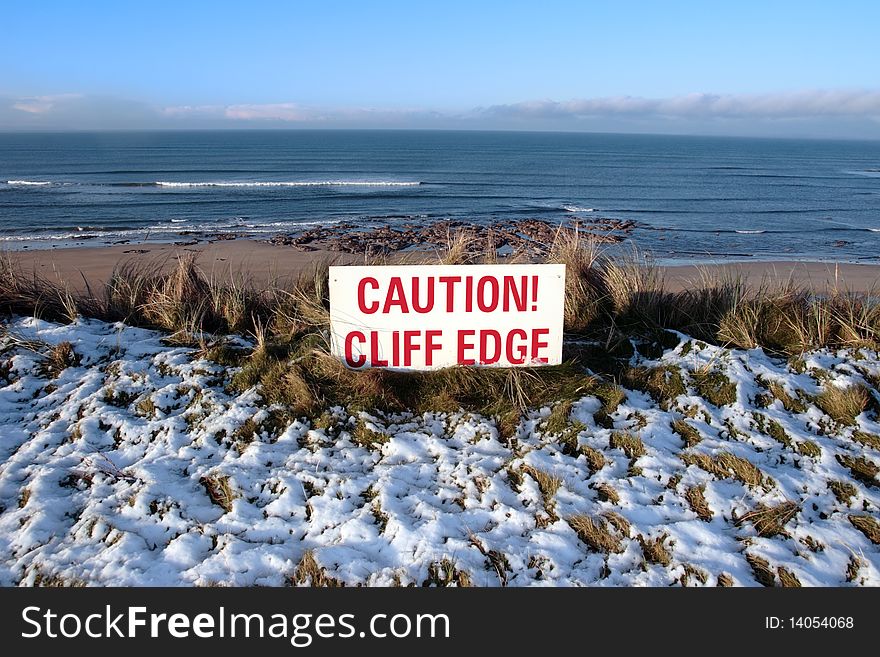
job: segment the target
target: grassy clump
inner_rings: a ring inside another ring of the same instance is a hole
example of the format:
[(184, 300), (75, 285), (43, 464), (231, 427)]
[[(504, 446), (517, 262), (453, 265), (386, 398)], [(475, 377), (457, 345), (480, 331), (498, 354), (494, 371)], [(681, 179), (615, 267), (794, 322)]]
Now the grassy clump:
[(524, 474), (529, 475), (536, 483), (541, 494), (545, 509), (551, 517), (555, 516), (553, 511), (555, 504), (555, 496), (559, 489), (562, 483), (561, 479), (542, 470), (531, 466), (525, 466), (522, 470)]
[(672, 429), (681, 436), (685, 443), (685, 446), (689, 448), (695, 446), (701, 442), (702, 438), (698, 430), (682, 419), (679, 419), (672, 422)]
[(390, 440), (390, 436), (386, 433), (372, 430), (363, 419), (359, 419), (350, 434), (352, 442), (360, 447), (368, 449), (379, 449)]
[(769, 418), (762, 414), (755, 412), (753, 415), (758, 425), (759, 430), (767, 435), (780, 444), (789, 449), (794, 449), (795, 445), (793, 440), (778, 421)]
[(589, 389), (588, 394), (595, 396), (600, 400), (601, 404), (600, 408), (594, 413), (594, 419), (597, 424), (606, 428), (613, 428), (613, 422), (611, 416), (626, 399), (626, 392), (621, 386), (611, 383), (599, 383)]
[(199, 480), (209, 497), (211, 502), (221, 507), (227, 513), (232, 511), (232, 503), (237, 496), (234, 492), (229, 482), (229, 476), (222, 476), (213, 475), (209, 476), (203, 476)]
[(880, 525), (875, 518), (868, 515), (858, 515), (852, 514), (847, 517), (852, 525), (860, 531), (875, 545), (880, 545)]
[(852, 434), (852, 439), (857, 442), (865, 446), (873, 449), (880, 450), (880, 436), (866, 432), (855, 430)]
[(700, 453), (686, 453), (680, 455), (681, 460), (687, 465), (695, 465), (705, 471), (721, 479), (733, 478), (748, 486), (754, 487), (759, 486), (767, 486), (768, 482), (762, 472), (753, 464), (745, 458), (738, 457), (728, 452), (721, 452), (713, 456)]
[(647, 452), (643, 442), (637, 435), (627, 432), (615, 432), (610, 436), (609, 443), (611, 448), (621, 449), (629, 459), (633, 460), (645, 455)]
[(668, 409), (679, 396), (685, 394), (687, 390), (680, 370), (673, 366), (659, 366), (655, 367), (637, 367), (629, 368), (622, 373), (621, 382), (627, 387), (645, 392), (664, 409)]
[(733, 587), (734, 581), (731, 575), (727, 573), (720, 573), (717, 578), (716, 585), (718, 587)]
[(150, 395), (146, 395), (135, 404), (135, 409), (138, 414), (148, 419), (154, 417), (158, 407)]
[(63, 341), (52, 347), (44, 354), (40, 364), (39, 370), (41, 374), (47, 378), (57, 378), (67, 367), (75, 367), (79, 365), (81, 361), (81, 356), (75, 352), (72, 344), (68, 341)]
[(698, 394), (714, 405), (719, 407), (735, 403), (737, 398), (736, 391), (736, 384), (729, 379), (726, 375), (721, 372), (715, 371), (694, 371), (691, 376), (694, 382)]
[(755, 508), (736, 520), (739, 526), (749, 521), (754, 527), (759, 536), (769, 538), (779, 535), (788, 536), (784, 526), (796, 516), (800, 508), (795, 502), (784, 502), (774, 506), (759, 504)]
[(423, 587), (451, 587), (468, 588), (473, 586), (473, 582), (467, 572), (457, 568), (454, 561), (448, 558), (444, 558), (440, 561), (431, 563), (428, 568), (428, 573), (427, 577), (422, 584)]
[(871, 461), (863, 457), (856, 457), (841, 455), (837, 455), (836, 460), (843, 466), (849, 470), (854, 479), (869, 486), (878, 486), (877, 476), (880, 472), (880, 468)]
[(755, 578), (759, 583), (766, 587), (774, 587), (776, 584), (776, 577), (767, 560), (754, 554), (746, 553), (745, 558), (752, 571)]
[(258, 385), (265, 401), (288, 407), (295, 417), (312, 415), (329, 406), (341, 405), (352, 411), (397, 411), (410, 410), (420, 413), (430, 411), (455, 412), (463, 410), (501, 418), (519, 418), (519, 411), (560, 402), (561, 408), (553, 419), (554, 426), (560, 425), (568, 402), (578, 399), (590, 379), (573, 362), (550, 367), (508, 369), (455, 367), (426, 372), (405, 372), (382, 369), (350, 370), (321, 347), (300, 347), (296, 349), (258, 349), (245, 367), (232, 378), (230, 390), (242, 391)]
[(338, 588), (344, 586), (342, 582), (328, 575), (323, 567), (320, 566), (315, 558), (313, 551), (309, 549), (304, 552), (294, 571), (291, 581), (294, 585), (301, 586), (308, 586), (318, 588)]
[(247, 362), (247, 357), (252, 353), (252, 349), (231, 346), (224, 341), (219, 343), (207, 346), (199, 352), (199, 356), (225, 367), (239, 367), (243, 365)]
[(855, 486), (848, 482), (838, 481), (837, 480), (828, 482), (828, 487), (834, 495), (837, 501), (847, 506), (849, 506), (851, 499), (857, 496), (858, 492)]
[(623, 551), (623, 539), (629, 535), (628, 524), (620, 515), (608, 513), (597, 517), (580, 514), (569, 517), (566, 521), (581, 541), (593, 551), (603, 553), (619, 553)]
[(601, 451), (588, 446), (583, 446), (579, 449), (584, 456), (591, 474), (592, 475), (602, 469), (606, 464), (606, 459)]
[(812, 458), (819, 458), (822, 453), (821, 449), (814, 441), (803, 441), (797, 444), (796, 448), (799, 454)]
[(240, 452), (243, 452), (249, 444), (253, 442), (261, 428), (259, 424), (255, 422), (253, 418), (248, 418), (232, 433), (231, 437)]
[(776, 570), (779, 577), (780, 585), (785, 588), (801, 588), (802, 584), (794, 572), (788, 570), (781, 566)]
[(713, 515), (712, 511), (704, 495), (705, 486), (689, 486), (685, 493), (685, 497), (692, 511), (704, 522), (711, 522)]
[(794, 397), (788, 394), (782, 384), (776, 381), (768, 383), (768, 389), (771, 394), (782, 403), (785, 410), (791, 413), (802, 413), (806, 412), (807, 408), (806, 404), (802, 401), (800, 397)]
[(594, 487), (597, 493), (598, 499), (604, 502), (608, 502), (615, 506), (620, 503), (620, 496), (616, 489), (606, 482), (601, 482)]
[(571, 400), (567, 400), (555, 405), (545, 422), (545, 429), (547, 433), (554, 434), (562, 434), (568, 427), (573, 404)]
[(658, 537), (653, 539), (645, 539), (641, 534), (636, 537), (641, 547), (645, 559), (648, 563), (666, 566), (670, 565), (672, 561), (672, 555), (664, 544), (669, 535), (665, 533)]
[(865, 386), (858, 384), (843, 388), (829, 384), (815, 399), (816, 405), (837, 423), (851, 426), (856, 424), (856, 417), (867, 409), (873, 400), (870, 392)]

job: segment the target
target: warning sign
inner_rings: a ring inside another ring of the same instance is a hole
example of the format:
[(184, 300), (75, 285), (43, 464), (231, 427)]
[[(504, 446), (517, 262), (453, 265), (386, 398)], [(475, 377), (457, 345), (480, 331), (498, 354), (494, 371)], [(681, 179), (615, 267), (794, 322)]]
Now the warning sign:
[(561, 363), (565, 277), (565, 265), (543, 264), (539, 265), (359, 266), (330, 266), (330, 311), (332, 352), (352, 369), (376, 367), (425, 370), (458, 365), (476, 365), (509, 367)]

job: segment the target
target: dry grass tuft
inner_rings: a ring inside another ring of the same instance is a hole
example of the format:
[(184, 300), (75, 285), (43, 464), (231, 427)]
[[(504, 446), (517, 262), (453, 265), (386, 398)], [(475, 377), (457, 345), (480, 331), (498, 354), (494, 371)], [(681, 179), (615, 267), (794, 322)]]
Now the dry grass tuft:
[(672, 422), (672, 429), (681, 436), (685, 443), (685, 446), (689, 448), (695, 446), (701, 442), (702, 438), (698, 430), (682, 419), (679, 419)]
[(611, 448), (621, 449), (629, 459), (636, 459), (639, 457), (644, 456), (647, 452), (643, 442), (637, 435), (627, 432), (615, 432), (610, 436), (609, 443)]
[(473, 586), (473, 582), (467, 572), (457, 568), (454, 562), (450, 558), (445, 558), (438, 562), (432, 562), (428, 568), (428, 575), (421, 586), (428, 587), (432, 586), (445, 588), (449, 587), (468, 588)]
[(598, 484), (594, 487), (597, 493), (598, 499), (604, 502), (608, 502), (614, 505), (619, 504), (620, 496), (616, 489), (606, 482), (603, 482)]
[(838, 481), (828, 481), (828, 487), (839, 502), (847, 506), (850, 505), (852, 498), (857, 496), (858, 492), (855, 486), (848, 482)]
[(622, 373), (621, 382), (627, 387), (645, 392), (665, 410), (669, 408), (679, 395), (686, 394), (687, 390), (680, 371), (677, 367), (669, 366), (659, 366), (650, 368), (644, 367), (629, 368)]
[(567, 331), (578, 333), (584, 332), (601, 317), (606, 296), (606, 288), (601, 269), (598, 262), (598, 250), (596, 242), (578, 231), (559, 230), (550, 250), (548, 261), (566, 265), (566, 283), (564, 313), (564, 326)]
[(659, 537), (652, 539), (645, 539), (641, 534), (636, 537), (641, 547), (645, 559), (648, 563), (666, 566), (670, 565), (672, 561), (672, 555), (664, 544), (668, 538), (668, 534), (664, 533)]
[(880, 545), (880, 524), (874, 517), (867, 515), (852, 515), (847, 516), (852, 525), (860, 531), (875, 545)]
[(555, 502), (554, 498), (563, 481), (558, 477), (550, 474), (540, 469), (527, 465), (522, 469), (523, 473), (528, 475), (534, 479), (537, 484), (542, 496), (545, 508), (550, 512)]
[(880, 450), (880, 436), (863, 431), (855, 430), (852, 435), (853, 440), (865, 446), (876, 450)]
[(562, 434), (569, 425), (569, 423), (572, 407), (572, 401), (568, 400), (560, 403), (555, 406), (546, 420), (545, 429), (547, 433), (554, 434)]
[(323, 567), (319, 565), (315, 558), (313, 550), (310, 549), (305, 551), (297, 565), (293, 575), (291, 579), (293, 584), (299, 586), (306, 586), (318, 588), (337, 588), (345, 586), (342, 582), (328, 575)]
[(784, 502), (774, 506), (769, 506), (759, 503), (755, 508), (736, 520), (736, 525), (741, 525), (746, 522), (751, 522), (759, 536), (769, 538), (779, 535), (786, 536), (785, 525), (792, 520), (800, 510), (800, 506), (793, 502)]
[(756, 580), (765, 587), (774, 587), (776, 584), (776, 577), (767, 560), (754, 554), (746, 553), (745, 558), (752, 570)]
[(871, 393), (865, 386), (858, 384), (843, 388), (828, 383), (823, 392), (814, 399), (817, 406), (836, 422), (845, 425), (856, 425), (856, 416), (867, 410), (872, 400)]
[(680, 458), (687, 465), (695, 465), (720, 479), (733, 478), (749, 486), (764, 486), (768, 484), (762, 472), (753, 464), (745, 458), (738, 457), (728, 452), (721, 452), (713, 456), (699, 453), (681, 453)]
[(727, 573), (720, 573), (717, 578), (717, 587), (733, 587), (734, 581), (731, 575)]
[(849, 470), (854, 479), (869, 486), (878, 486), (877, 474), (880, 473), (880, 468), (871, 461), (863, 457), (856, 457), (841, 455), (837, 455), (836, 460), (843, 466)]
[(713, 515), (711, 508), (705, 498), (704, 494), (705, 486), (689, 486), (685, 493), (685, 497), (691, 509), (702, 520), (706, 522), (711, 522)]
[(606, 464), (605, 457), (601, 451), (588, 446), (583, 446), (579, 449), (584, 456), (591, 474), (592, 475), (602, 469)]
[(383, 432), (378, 432), (369, 428), (364, 420), (359, 419), (351, 433), (351, 438), (352, 442), (361, 447), (374, 450), (381, 449), (381, 446), (387, 443), (390, 439), (389, 435)]
[(726, 375), (721, 372), (715, 371), (698, 371), (692, 373), (691, 377), (694, 381), (695, 386), (699, 395), (717, 407), (728, 405), (735, 403), (737, 399), (736, 388), (736, 384), (729, 379)]
[(776, 381), (768, 383), (768, 389), (772, 395), (782, 403), (785, 410), (791, 413), (802, 413), (806, 412), (807, 408), (806, 404), (798, 397), (794, 397), (788, 394), (782, 384)]
[(801, 588), (802, 584), (794, 572), (788, 570), (780, 565), (777, 570), (781, 586), (785, 588)]
[(45, 354), (41, 363), (41, 373), (48, 378), (57, 378), (66, 368), (79, 366), (81, 358), (75, 351), (72, 344), (68, 341), (64, 341), (54, 346)]
[(229, 483), (229, 476), (222, 476), (213, 475), (200, 477), (199, 483), (201, 483), (212, 502), (224, 509), (227, 513), (232, 511), (232, 505), (234, 500), (237, 496), (232, 489)]
[(614, 514), (616, 524), (611, 523), (610, 517), (593, 517), (583, 514), (579, 514), (567, 518), (567, 522), (577, 535), (579, 539), (593, 551), (603, 553), (619, 553), (624, 550), (622, 542), (625, 535), (618, 528), (620, 515)]

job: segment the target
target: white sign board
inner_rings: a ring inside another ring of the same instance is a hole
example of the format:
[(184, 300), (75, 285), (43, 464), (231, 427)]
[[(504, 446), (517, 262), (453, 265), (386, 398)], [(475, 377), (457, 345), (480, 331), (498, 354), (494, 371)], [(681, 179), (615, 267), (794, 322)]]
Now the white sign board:
[(332, 266), (329, 270), (331, 338), (332, 353), (353, 369), (376, 367), (421, 370), (460, 365), (477, 365), (507, 367), (557, 364), (561, 363), (565, 280), (565, 265), (548, 264), (530, 265), (513, 265)]

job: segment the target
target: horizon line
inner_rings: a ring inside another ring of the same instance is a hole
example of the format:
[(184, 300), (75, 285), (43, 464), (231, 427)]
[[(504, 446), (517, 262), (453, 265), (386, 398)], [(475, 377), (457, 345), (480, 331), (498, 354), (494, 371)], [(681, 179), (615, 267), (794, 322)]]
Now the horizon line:
[(190, 127), (82, 129), (70, 128), (40, 128), (18, 129), (0, 128), (0, 135), (101, 134), (137, 134), (183, 133), (288, 132), (389, 132), (454, 133), (506, 133), (529, 134), (592, 135), (657, 137), (740, 139), (791, 141), (826, 141), (871, 143), (880, 142), (880, 137), (847, 137), (812, 135), (795, 135), (769, 136), (765, 134), (737, 134), (666, 132), (635, 132), (557, 129), (472, 128), (462, 127), (450, 128), (438, 127), (434, 128), (384, 127), (320, 127), (300, 126), (296, 127), (278, 126), (257, 126), (251, 127), (241, 126), (196, 128)]

